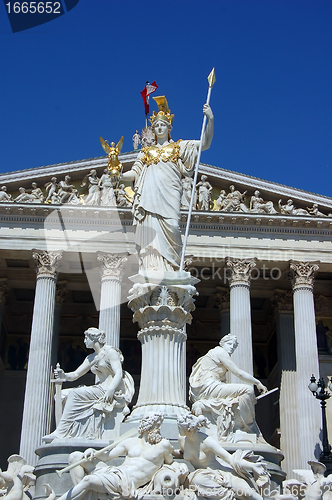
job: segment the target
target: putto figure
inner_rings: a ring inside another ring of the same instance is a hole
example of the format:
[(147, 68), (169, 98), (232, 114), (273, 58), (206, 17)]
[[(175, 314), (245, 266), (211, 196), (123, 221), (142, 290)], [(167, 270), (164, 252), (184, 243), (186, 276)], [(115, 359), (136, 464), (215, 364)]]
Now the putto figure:
[[(174, 115), (171, 115), (165, 95), (154, 98), (158, 105), (159, 110), (151, 118), (152, 129), (156, 137), (156, 144), (142, 149), (137, 158), (131, 170), (123, 174), (123, 179), (134, 182), (135, 196), (133, 206), (134, 224), (136, 228), (135, 241), (139, 255), (140, 270), (165, 271), (171, 271), (179, 269), (182, 244), (179, 226), (180, 208), (182, 189), (181, 176), (192, 176), (199, 147), (199, 141), (181, 140), (173, 142), (170, 137)], [(203, 111), (209, 120), (204, 134), (202, 150), (208, 149), (212, 141), (213, 133), (213, 114), (209, 105), (204, 105)]]
[[(221, 339), (218, 346), (209, 351), (194, 364), (189, 380), (190, 387), (189, 396), (193, 403), (192, 412), (197, 416), (202, 414), (211, 415), (211, 421), (218, 426), (218, 438), (222, 440), (232, 440), (233, 435), (237, 430), (261, 436), (260, 432), (255, 420), (255, 404), (256, 400), (253, 385), (256, 385), (258, 390), (264, 393), (268, 390), (258, 379), (237, 367), (231, 359), (231, 355), (239, 344), (235, 335), (228, 334)], [(228, 371), (242, 380), (245, 384), (226, 383), (226, 375)]]
[(122, 370), (123, 357), (120, 350), (105, 343), (105, 332), (92, 327), (85, 331), (85, 344), (87, 348), (94, 350), (74, 372), (66, 373), (60, 368), (54, 370), (55, 378), (65, 381), (74, 381), (81, 377), (91, 370), (99, 379), (98, 383), (92, 386), (84, 386), (62, 390), (62, 396), (66, 397), (65, 407), (60, 421), (55, 431), (42, 439), (46, 442), (50, 442), (56, 439), (76, 438), (83, 437), (87, 439), (98, 439), (102, 438), (105, 420), (110, 416), (116, 407), (122, 409), (123, 417), (130, 412), (127, 405), (132, 399), (134, 392), (134, 381), (128, 373)]

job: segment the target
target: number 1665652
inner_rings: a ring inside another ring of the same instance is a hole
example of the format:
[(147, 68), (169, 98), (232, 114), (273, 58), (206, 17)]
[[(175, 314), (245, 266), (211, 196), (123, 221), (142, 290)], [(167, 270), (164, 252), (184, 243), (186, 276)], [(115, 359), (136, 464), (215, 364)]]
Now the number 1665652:
[(17, 2), (8, 2), (6, 5), (8, 14), (14, 13), (16, 14), (21, 13), (26, 14), (24, 13), (29, 13), (33, 14), (36, 13), (43, 14), (41, 13), (56, 14), (61, 14), (61, 6), (60, 2), (53, 2), (49, 1), (45, 2), (34, 1), (26, 2), (21, 2), (15, 1)]

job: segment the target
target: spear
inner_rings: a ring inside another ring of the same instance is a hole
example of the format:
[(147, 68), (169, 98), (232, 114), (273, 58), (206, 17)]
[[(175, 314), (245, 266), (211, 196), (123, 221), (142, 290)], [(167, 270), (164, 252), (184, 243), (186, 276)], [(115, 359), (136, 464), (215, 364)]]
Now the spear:
[[(187, 243), (192, 212), (195, 195), (195, 190), (197, 181), (198, 171), (199, 166), (202, 147), (203, 138), (206, 125), (207, 118), (204, 114), (204, 116), (201, 133), (197, 158), (195, 169), (191, 198), (188, 215), (187, 222), (182, 251), (180, 267), (180, 272), (183, 271), (184, 260)], [(207, 97), (206, 104), (209, 104), (212, 88), (216, 80), (215, 76), (215, 72), (214, 67), (207, 78), (209, 85)]]

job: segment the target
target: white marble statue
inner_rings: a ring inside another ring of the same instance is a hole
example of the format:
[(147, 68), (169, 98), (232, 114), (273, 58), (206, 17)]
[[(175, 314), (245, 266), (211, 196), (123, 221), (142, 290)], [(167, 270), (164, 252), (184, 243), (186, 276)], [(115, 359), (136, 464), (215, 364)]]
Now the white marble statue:
[(248, 209), (245, 204), (245, 195), (247, 191), (240, 193), (240, 191), (236, 190), (234, 185), (229, 186), (230, 192), (226, 197), (223, 202), (223, 206), (222, 211), (230, 212), (235, 211), (244, 212), (248, 212)]
[(142, 128), (141, 137), (141, 149), (145, 148), (143, 147), (148, 147), (154, 145), (156, 142), (155, 135), (153, 130), (151, 126), (148, 126), (143, 129)]
[(129, 197), (125, 190), (125, 186), (122, 182), (117, 189), (115, 191), (116, 198), (117, 204), (118, 206), (123, 207), (131, 206), (133, 201), (134, 200), (130, 197)]
[[(163, 96), (155, 99), (159, 107), (159, 112), (151, 117), (152, 127), (156, 137), (156, 144), (141, 150), (131, 170), (123, 174), (123, 179), (135, 182), (135, 196), (133, 206), (134, 225), (136, 226), (135, 241), (139, 255), (140, 270), (167, 271), (178, 270), (182, 248), (181, 235), (179, 227), (180, 207), (182, 189), (181, 176), (192, 176), (199, 147), (199, 141), (180, 140), (174, 143), (170, 138), (173, 116), (169, 111), (166, 98)], [(203, 138), (203, 150), (209, 148), (213, 135), (213, 114), (210, 106), (204, 105), (203, 111), (209, 120)]]
[(238, 450), (232, 454), (222, 447), (217, 441), (200, 430), (203, 427), (208, 425), (207, 419), (202, 416), (197, 417), (189, 413), (178, 418), (180, 456), (191, 463), (195, 470), (188, 477), (190, 488), (195, 488), (197, 497), (215, 500), (236, 498), (240, 500), (262, 500), (262, 496), (258, 493), (258, 488), (269, 483), (269, 476), (264, 463), (260, 461), (261, 457), (254, 455), (249, 451)]
[(288, 479), (283, 482), (283, 490), (284, 494), (292, 495), (297, 500), (297, 497), (307, 500), (330, 500), (332, 495), (332, 473), (326, 477), (324, 475), (326, 467), (323, 463), (314, 461), (307, 461), (310, 466), (310, 470), (306, 469), (294, 469), (293, 472), (300, 477), (300, 481), (296, 479)]
[(63, 395), (66, 399), (64, 409), (61, 419), (55, 431), (42, 438), (46, 442), (50, 442), (56, 439), (84, 438), (89, 439), (102, 439), (105, 421), (117, 409), (121, 409), (123, 417), (130, 412), (127, 405), (131, 400), (134, 393), (134, 382), (131, 376), (127, 372), (122, 370), (123, 357), (120, 350), (105, 343), (105, 333), (97, 328), (92, 327), (85, 331), (85, 344), (87, 348), (94, 350), (74, 372), (66, 373), (61, 369), (54, 369), (55, 378), (65, 381), (75, 381), (90, 371), (98, 377), (98, 382), (91, 386), (84, 386), (62, 390)]
[(319, 212), (319, 208), (318, 204), (314, 203), (311, 209), (307, 207), (307, 209), (310, 214), (311, 215), (317, 217), (326, 217), (328, 216), (320, 211)]
[(0, 498), (4, 500), (31, 500), (35, 482), (34, 467), (27, 464), (25, 458), (16, 454), (10, 456), (8, 459), (8, 466), (6, 471), (0, 471)]
[(210, 210), (211, 196), (212, 187), (210, 183), (206, 180), (209, 178), (205, 175), (202, 175), (201, 178), (200, 182), (197, 183), (196, 187), (198, 191), (198, 209), (201, 210)]
[[(181, 208), (185, 209), (189, 209), (190, 205), (192, 192), (193, 182), (192, 178), (187, 176), (182, 178), (181, 183), (182, 181), (182, 187), (181, 204)], [(195, 193), (194, 205), (193, 209), (194, 208), (196, 207), (197, 193)]]
[(261, 199), (260, 192), (256, 190), (250, 200), (250, 204), (249, 208), (250, 212), (257, 213), (276, 214), (277, 212), (274, 207), (272, 201), (269, 201), (265, 202), (262, 197)]
[[(160, 433), (160, 427), (163, 420), (162, 413), (149, 413), (142, 418), (138, 428), (139, 437), (125, 439), (110, 451), (105, 452), (103, 456), (98, 456), (98, 465), (94, 459), (95, 449), (89, 448), (84, 453), (74, 452), (69, 459), (70, 463), (74, 463), (83, 457), (88, 459), (86, 466), (78, 466), (71, 470), (74, 487), (61, 496), (58, 500), (83, 500), (84, 498), (97, 499), (100, 494), (107, 494), (108, 498), (118, 500), (122, 498), (137, 498), (139, 488), (149, 483), (164, 464), (173, 464), (173, 447), (167, 439), (163, 439)], [(105, 464), (99, 461), (107, 462), (112, 459), (125, 455), (124, 462), (117, 467)]]
[(56, 177), (52, 177), (50, 182), (46, 183), (45, 186), (47, 192), (47, 196), (45, 202), (47, 203), (51, 201), (52, 200), (52, 196), (57, 192), (57, 179)]
[(41, 189), (41, 188), (38, 187), (36, 182), (33, 182), (32, 185), (31, 193), (35, 198), (35, 203), (44, 203), (45, 199), (45, 198)]
[(99, 181), (99, 186), (101, 189), (101, 205), (105, 206), (114, 207), (116, 206), (116, 200), (113, 188), (112, 179), (112, 178), (108, 169), (107, 168), (104, 170), (104, 174), (101, 177)]
[(216, 201), (216, 209), (217, 211), (221, 211), (222, 210), (224, 205), (224, 201), (226, 197), (226, 193), (224, 189), (222, 189), (221, 188), (220, 193)]
[[(262, 436), (255, 420), (255, 404), (256, 400), (253, 385), (261, 392), (267, 392), (267, 388), (255, 377), (237, 367), (231, 359), (232, 354), (238, 345), (237, 339), (235, 335), (228, 334), (221, 339), (218, 346), (210, 350), (194, 364), (189, 380), (189, 398), (193, 402), (192, 411), (196, 416), (203, 414), (210, 415), (212, 422), (218, 425), (218, 439), (230, 441), (237, 430)], [(230, 372), (242, 380), (245, 384), (226, 383), (226, 372)]]
[(70, 184), (71, 179), (69, 175), (66, 175), (64, 180), (60, 181), (58, 184), (58, 193), (57, 191), (59, 202), (62, 204), (66, 203), (71, 204), (80, 204), (80, 201), (78, 197), (78, 192), (74, 185)]
[(97, 172), (93, 168), (87, 176), (85, 176), (82, 182), (81, 187), (85, 187), (88, 182), (88, 193), (84, 198), (84, 204), (87, 205), (99, 205), (100, 199), (100, 194), (99, 179), (97, 176)]
[(138, 151), (139, 145), (141, 142), (141, 137), (138, 131), (139, 130), (136, 130), (132, 138), (133, 142), (133, 148), (136, 152), (137, 149)]
[(297, 210), (294, 206), (293, 201), (292, 199), (287, 200), (286, 204), (282, 205), (282, 201), (281, 198), (278, 202), (279, 207), (281, 212), (281, 214), (288, 215), (296, 215), (294, 216), (303, 215), (309, 215), (309, 213), (307, 210), (299, 208)]
[(6, 186), (2, 186), (0, 190), (0, 202), (13, 202), (11, 194), (8, 194), (7, 192), (7, 188)]
[(14, 200), (14, 202), (21, 203), (36, 203), (36, 199), (34, 195), (26, 192), (26, 191), (24, 187), (20, 187), (19, 189), (19, 193), (20, 193)]

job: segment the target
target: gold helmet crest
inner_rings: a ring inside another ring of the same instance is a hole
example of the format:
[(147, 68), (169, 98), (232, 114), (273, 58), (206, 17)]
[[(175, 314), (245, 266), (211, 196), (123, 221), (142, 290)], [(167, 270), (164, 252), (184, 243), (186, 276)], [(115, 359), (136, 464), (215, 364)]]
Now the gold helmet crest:
[(158, 112), (153, 111), (153, 113), (151, 117), (150, 116), (150, 121), (153, 126), (154, 121), (160, 120), (164, 121), (169, 124), (172, 125), (173, 120), (175, 115), (170, 113), (166, 96), (159, 96), (157, 97), (153, 97), (153, 98), (156, 102), (158, 106)]

